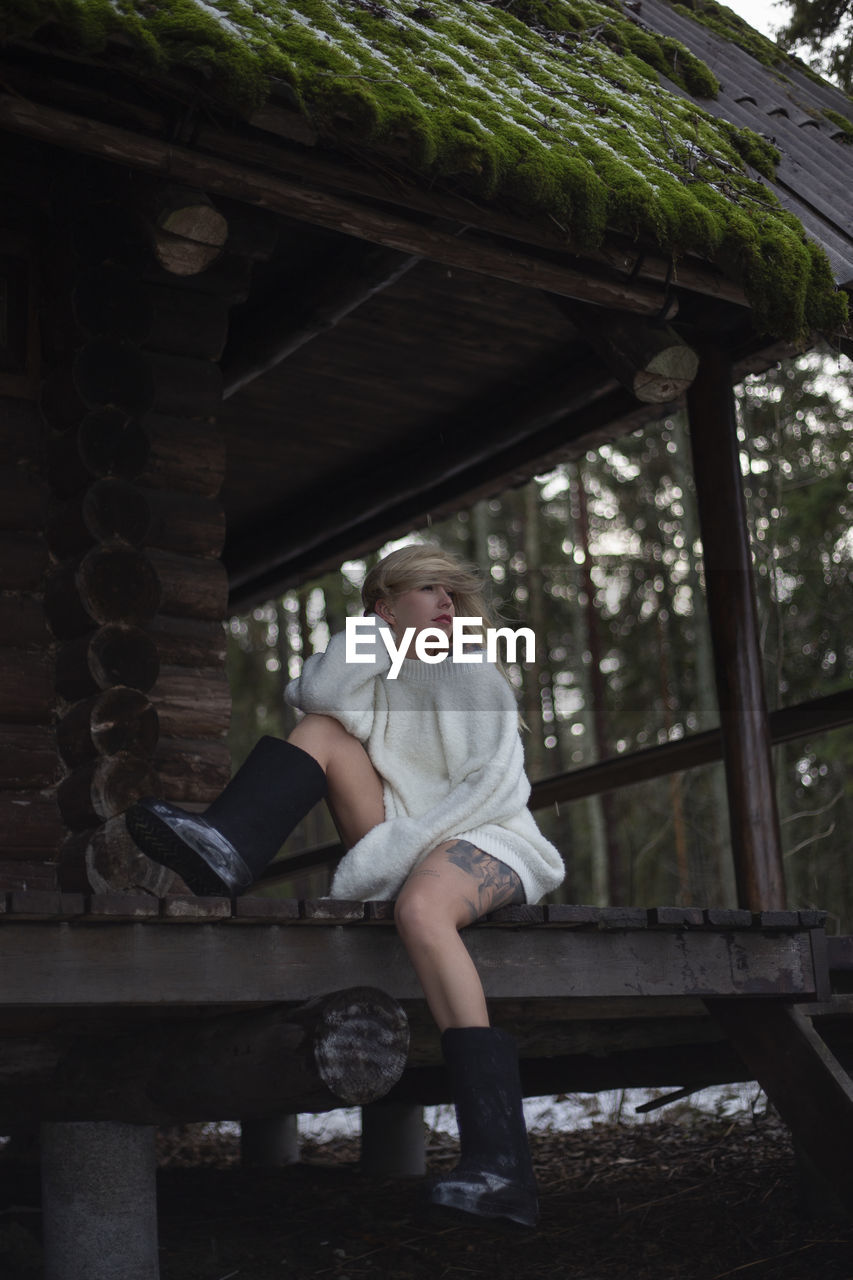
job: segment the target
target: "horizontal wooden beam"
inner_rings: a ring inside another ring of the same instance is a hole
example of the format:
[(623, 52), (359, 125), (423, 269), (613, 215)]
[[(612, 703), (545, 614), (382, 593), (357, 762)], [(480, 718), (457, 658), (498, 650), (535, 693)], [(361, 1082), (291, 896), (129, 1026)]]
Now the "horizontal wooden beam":
[[(119, 1005), (130, 1008), (236, 1005), (305, 1001), (346, 984), (380, 988), (395, 1000), (421, 1000), (422, 992), (395, 929), (335, 923), (243, 925), (226, 919), (215, 923), (186, 922), (58, 923), (16, 921), (9, 916), (0, 925), (0, 1006), (8, 1009)], [(767, 932), (759, 929), (702, 930), (513, 928), (487, 924), (466, 930), (462, 935), (481, 976), (488, 999), (608, 999), (632, 1002), (650, 997), (670, 999), (746, 996), (814, 998), (826, 977), (817, 971), (808, 929)]]
[(31, 138), (132, 167), (167, 180), (190, 184), (204, 191), (224, 195), (349, 236), (370, 241), (404, 253), (422, 256), (452, 268), (464, 269), (598, 305), (655, 317), (671, 318), (677, 308), (667, 289), (603, 275), (598, 276), (545, 255), (469, 237), (461, 239), (410, 218), (288, 180), (276, 175), (78, 115), (4, 94), (0, 95), (0, 126)]
[[(540, 809), (554, 803), (569, 802), (654, 778), (716, 762), (722, 759), (722, 737), (719, 729), (714, 729), (624, 755), (611, 758), (537, 782), (533, 786), (530, 808)], [(853, 723), (853, 690), (848, 690), (771, 712), (768, 717), (771, 738), (774, 745), (821, 733)]]
[[(604, 760), (533, 783), (529, 805), (532, 810), (544, 809), (553, 804), (568, 803), (590, 796), (716, 762), (722, 759), (722, 740), (720, 730), (714, 729)], [(853, 722), (853, 690), (846, 690), (771, 712), (769, 718), (771, 741), (776, 745), (839, 728)], [(345, 852), (340, 842), (331, 842), (271, 864), (261, 878), (266, 884), (288, 879), (306, 870), (334, 864)]]
[(678, 399), (686, 392), (696, 375), (699, 361), (698, 355), (669, 325), (649, 324), (648, 320), (611, 311), (605, 308), (584, 306), (549, 294), (563, 315), (568, 317), (582, 342), (589, 344), (601, 361), (640, 402), (652, 404), (665, 404)]
[(26, 1115), (53, 1120), (118, 1120), (135, 1124), (168, 1124), (233, 1115), (262, 1117), (281, 1112), (367, 1104), (384, 1096), (403, 1074), (409, 1046), (408, 1020), (402, 1007), (380, 990), (347, 987), (298, 1006), (224, 1012), (197, 1018), (138, 1019), (118, 1036), (116, 1027), (83, 1028), (71, 1020), (19, 1036), (0, 1036), (0, 1121)]
[(483, 496), (524, 480), (533, 461), (571, 456), (572, 442), (583, 437), (587, 449), (591, 434), (607, 429), (610, 438), (637, 424), (637, 402), (602, 369), (565, 368), (549, 378), (532, 369), (524, 385), (535, 389), (487, 414), (481, 404), (434, 426), (428, 442), (362, 477), (351, 475), (348, 489), (329, 510), (321, 526), (314, 515), (324, 495), (305, 494), (297, 509), (290, 500), (281, 513), (270, 512), (262, 524), (236, 534), (227, 542), (223, 558), (229, 573), (232, 612), (267, 598), (286, 583), (293, 583), (373, 546), (398, 532), (441, 518), (463, 502), (468, 506)]
[[(195, 149), (294, 179), (303, 185), (315, 186), (466, 224), (480, 231), (555, 252), (566, 252), (567, 231), (544, 212), (538, 220), (514, 214), (431, 185), (429, 189), (411, 178), (407, 156), (387, 151), (388, 168), (378, 173), (374, 165), (355, 167), (348, 156), (338, 156), (316, 146), (319, 137), (309, 118), (293, 108), (290, 86), (272, 84), (272, 98), (253, 114), (244, 127), (226, 127), (202, 111), (175, 113), (171, 102), (158, 112), (121, 93), (123, 87), (112, 80), (107, 87), (98, 87), (96, 63), (89, 63), (90, 74), (84, 85), (63, 77), (53, 59), (46, 75), (39, 65), (8, 59), (2, 61), (2, 78), (22, 99), (64, 103), (64, 108), (112, 125), (120, 112), (122, 122), (146, 133), (190, 142)], [(650, 283), (667, 284), (746, 308), (744, 289), (711, 263), (684, 254), (675, 262), (652, 246), (643, 246), (618, 235), (598, 250), (586, 250), (581, 258), (592, 267)]]
[[(437, 188), (420, 186), (395, 168), (392, 177), (376, 173), (373, 167), (356, 168), (325, 151), (306, 151), (305, 146), (291, 147), (262, 140), (250, 130), (232, 131), (201, 121), (193, 136), (193, 144), (204, 151), (245, 162), (312, 185), (467, 224), (474, 230), (555, 252), (566, 252), (567, 232), (550, 215), (542, 214), (539, 219), (522, 217)], [(598, 250), (586, 250), (576, 258), (594, 269), (602, 269), (651, 283), (668, 284), (744, 308), (748, 306), (742, 286), (710, 263), (685, 255), (675, 262), (654, 248), (641, 246), (615, 235)], [(296, 139), (295, 130), (308, 123), (294, 112), (273, 108), (265, 120), (254, 117), (249, 124)], [(389, 155), (389, 165), (394, 167), (395, 157)]]

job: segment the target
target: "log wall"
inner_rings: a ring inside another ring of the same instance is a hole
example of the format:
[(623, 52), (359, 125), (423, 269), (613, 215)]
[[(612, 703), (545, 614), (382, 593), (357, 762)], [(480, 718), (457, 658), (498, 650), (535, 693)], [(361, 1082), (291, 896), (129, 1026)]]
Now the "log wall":
[(45, 532), (50, 493), (39, 467), (40, 424), (36, 405), (28, 398), (0, 396), (0, 886), (9, 889), (52, 889), (56, 887), (56, 855), (64, 831), (55, 791), (63, 771), (55, 749), (52, 727), (54, 703), (52, 639), (45, 620), (44, 593), (50, 558)]
[(44, 237), (40, 315), (42, 367), (38, 401), (0, 401), (0, 657), (0, 889), (41, 888), (168, 891), (173, 876), (138, 853), (126, 833), (122, 813), (143, 794), (157, 794), (197, 808), (205, 808), (230, 777), (230, 757), (225, 741), (231, 702), (224, 669), (228, 584), (220, 558), (226, 526), (218, 495), (225, 472), (224, 439), (216, 420), (223, 392), (218, 362), (227, 336), (229, 305), (245, 297), (251, 262), (222, 248), (228, 222), (211, 212), (219, 243), (193, 243), (198, 218), (182, 221), (181, 209), (207, 206), (198, 193), (117, 188), (111, 178), (88, 185), (80, 172), (55, 200), (51, 234)]

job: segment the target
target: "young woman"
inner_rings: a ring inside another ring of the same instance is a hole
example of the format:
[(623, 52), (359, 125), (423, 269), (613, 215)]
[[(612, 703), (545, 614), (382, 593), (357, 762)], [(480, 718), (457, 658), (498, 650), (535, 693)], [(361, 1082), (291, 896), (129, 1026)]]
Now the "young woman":
[(523, 1114), (515, 1042), (505, 1032), (491, 1027), (480, 978), (458, 931), (501, 906), (537, 900), (560, 884), (565, 871), (558, 851), (540, 833), (526, 805), (529, 794), (513, 692), (502, 670), (479, 650), (430, 662), (428, 641), (452, 636), (454, 617), (490, 620), (476, 573), (437, 546), (414, 545), (392, 552), (368, 573), (362, 592), (365, 614), (377, 622), (372, 640), (363, 626), (358, 661), (348, 660), (346, 634), (334, 635), (325, 653), (307, 658), (300, 676), (286, 687), (286, 700), (305, 714), (286, 742), (263, 738), (223, 793), (201, 819), (159, 801), (145, 800), (128, 812), (128, 827), (143, 851), (176, 870), (196, 893), (242, 892), (276, 853), (287, 833), (324, 793), (347, 851), (335, 872), (330, 896), (349, 899), (396, 899), (395, 922), (441, 1034), (460, 1129), (461, 1161), (454, 1172), (432, 1184), (432, 1203), (474, 1214), (535, 1225), (538, 1209)]

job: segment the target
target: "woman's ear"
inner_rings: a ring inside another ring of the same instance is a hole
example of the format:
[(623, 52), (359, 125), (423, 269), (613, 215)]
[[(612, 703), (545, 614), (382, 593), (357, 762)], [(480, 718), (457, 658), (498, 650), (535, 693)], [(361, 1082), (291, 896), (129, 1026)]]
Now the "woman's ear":
[(394, 614), (387, 600), (383, 599), (377, 600), (374, 611), (379, 617), (390, 625), (394, 620)]

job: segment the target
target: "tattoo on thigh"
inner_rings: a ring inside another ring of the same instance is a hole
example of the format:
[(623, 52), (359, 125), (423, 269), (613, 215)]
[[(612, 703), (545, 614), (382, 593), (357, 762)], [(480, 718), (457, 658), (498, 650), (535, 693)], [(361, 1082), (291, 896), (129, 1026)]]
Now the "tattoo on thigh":
[(436, 878), (440, 878), (440, 872), (436, 870), (428, 868), (419, 868), (421, 869), (416, 869), (412, 872), (412, 876), (423, 876)]
[(476, 895), (474, 900), (467, 899), (472, 915), (472, 922), (491, 911), (503, 906), (524, 902), (524, 891), (518, 874), (498, 859), (464, 840), (457, 840), (448, 848), (447, 855), (449, 862), (469, 874), (476, 881)]

